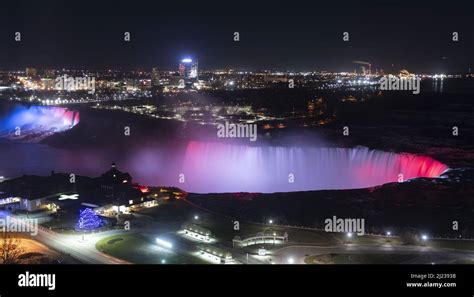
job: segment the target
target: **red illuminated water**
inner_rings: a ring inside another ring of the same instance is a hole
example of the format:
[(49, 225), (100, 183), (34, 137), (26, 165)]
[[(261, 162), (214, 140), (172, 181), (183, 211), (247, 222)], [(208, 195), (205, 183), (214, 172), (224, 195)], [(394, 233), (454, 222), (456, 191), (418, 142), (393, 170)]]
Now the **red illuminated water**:
[(403, 153), (399, 154), (390, 152), (371, 150), (365, 147), (349, 148), (285, 147), (262, 147), (203, 142), (190, 142), (187, 147), (184, 161), (183, 172), (186, 178), (186, 184), (190, 191), (201, 192), (236, 192), (241, 191), (260, 192), (294, 191), (315, 190), (365, 188), (392, 182), (404, 181), (420, 177), (438, 177), (449, 167), (429, 157)]

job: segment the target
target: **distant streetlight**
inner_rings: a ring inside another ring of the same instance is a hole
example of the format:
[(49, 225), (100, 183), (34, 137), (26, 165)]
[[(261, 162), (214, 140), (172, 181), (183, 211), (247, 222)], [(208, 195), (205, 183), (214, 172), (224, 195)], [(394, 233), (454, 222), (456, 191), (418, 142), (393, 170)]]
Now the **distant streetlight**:
[(194, 217), (194, 220), (198, 220), (199, 218), (198, 214), (197, 216), (196, 214)]
[(165, 258), (164, 260), (163, 258), (161, 261), (161, 264), (165, 264), (166, 262)]
[(422, 239), (423, 241), (427, 241), (428, 240), (428, 236), (426, 235), (422, 235)]
[(289, 259), (288, 257), (288, 264), (294, 264), (294, 260), (291, 256)]
[(353, 234), (351, 233), (347, 233), (347, 237), (350, 238), (352, 238)]
[(391, 232), (389, 231), (387, 231), (386, 234), (389, 238), (391, 236)]
[(269, 222), (269, 224), (273, 224), (273, 220), (271, 219), (267, 222)]

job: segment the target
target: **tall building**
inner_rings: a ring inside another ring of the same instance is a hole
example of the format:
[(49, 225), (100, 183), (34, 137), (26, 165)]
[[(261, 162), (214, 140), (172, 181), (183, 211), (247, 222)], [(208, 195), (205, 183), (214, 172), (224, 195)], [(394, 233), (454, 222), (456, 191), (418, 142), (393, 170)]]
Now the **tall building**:
[(46, 69), (44, 72), (44, 76), (47, 78), (51, 78), (49, 79), (55, 78), (55, 70), (51, 69)]
[(34, 77), (37, 75), (37, 71), (36, 68), (34, 68), (28, 67), (30, 68), (26, 68), (26, 76), (29, 77)]
[(180, 76), (184, 76), (187, 79), (197, 79), (198, 77), (198, 62), (190, 58), (184, 58), (186, 59), (182, 59), (180, 64), (179, 65), (179, 70)]
[(158, 69), (159, 68), (154, 67), (152, 68), (151, 79), (151, 85), (154, 86), (159, 86), (160, 84), (160, 75)]
[(0, 73), (0, 86), (3, 85), (7, 84), (9, 81), (9, 77), (8, 73)]

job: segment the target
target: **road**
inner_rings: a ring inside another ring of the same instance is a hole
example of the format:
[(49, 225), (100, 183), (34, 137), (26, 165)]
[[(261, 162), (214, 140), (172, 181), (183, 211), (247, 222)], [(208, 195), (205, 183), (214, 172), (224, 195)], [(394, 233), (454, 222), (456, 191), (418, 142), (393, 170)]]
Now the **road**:
[(66, 235), (40, 230), (35, 239), (65, 254), (67, 254), (85, 264), (132, 264), (128, 262), (114, 257), (101, 252), (95, 248), (95, 243), (100, 239), (117, 233), (110, 231), (87, 235), (85, 237), (85, 241), (82, 241), (82, 236), (78, 235)]
[[(40, 227), (36, 236), (32, 236), (32, 238), (59, 252), (72, 257), (82, 263), (89, 264), (130, 264), (129, 262), (122, 260), (100, 252), (95, 247), (95, 243), (101, 238), (109, 236), (117, 233), (117, 231), (109, 231), (93, 234), (85, 235), (86, 241), (82, 241), (82, 236), (78, 235), (67, 235), (54, 232), (48, 230)], [(9, 216), (10, 220), (18, 222), (20, 221), (12, 216)]]

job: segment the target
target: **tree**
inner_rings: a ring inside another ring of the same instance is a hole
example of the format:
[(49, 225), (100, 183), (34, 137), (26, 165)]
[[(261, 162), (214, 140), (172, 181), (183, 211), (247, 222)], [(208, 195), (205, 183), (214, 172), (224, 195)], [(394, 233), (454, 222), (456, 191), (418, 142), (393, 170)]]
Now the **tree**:
[(76, 229), (82, 231), (91, 230), (99, 228), (103, 225), (102, 221), (94, 211), (90, 208), (86, 208), (82, 210), (80, 210), (80, 215), (77, 223), (76, 224)]
[(21, 239), (10, 234), (4, 231), (1, 238), (0, 243), (0, 258), (3, 264), (14, 264), (18, 263), (20, 257), (25, 251), (21, 243)]

